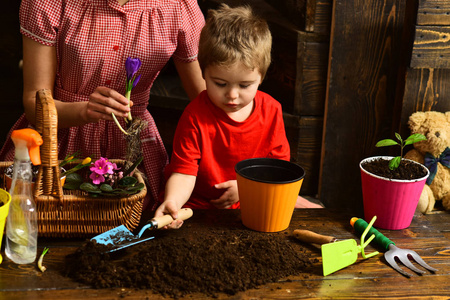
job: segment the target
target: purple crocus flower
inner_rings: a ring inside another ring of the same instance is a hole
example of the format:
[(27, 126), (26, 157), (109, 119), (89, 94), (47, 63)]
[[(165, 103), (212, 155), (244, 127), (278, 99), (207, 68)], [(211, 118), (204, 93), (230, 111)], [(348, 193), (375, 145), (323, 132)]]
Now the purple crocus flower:
[(139, 58), (134, 58), (128, 57), (126, 61), (125, 65), (127, 76), (127, 81), (130, 82), (137, 72), (141, 65), (142, 64)]
[[(139, 58), (134, 58), (128, 57), (125, 63), (126, 73), (127, 77), (126, 86), (126, 90), (125, 97), (129, 100), (131, 100), (131, 92), (132, 90), (136, 85), (139, 81), (141, 77), (141, 75), (136, 76), (137, 71), (138, 71), (142, 64)], [(120, 130), (126, 134), (128, 134), (120, 125), (113, 114), (114, 121), (115, 121)], [(126, 121), (132, 121), (131, 111), (127, 116)], [(128, 104), (130, 107), (130, 102)]]
[(139, 81), (141, 77), (141, 74), (139, 74), (135, 79), (133, 82), (133, 84), (132, 88), (134, 88)]

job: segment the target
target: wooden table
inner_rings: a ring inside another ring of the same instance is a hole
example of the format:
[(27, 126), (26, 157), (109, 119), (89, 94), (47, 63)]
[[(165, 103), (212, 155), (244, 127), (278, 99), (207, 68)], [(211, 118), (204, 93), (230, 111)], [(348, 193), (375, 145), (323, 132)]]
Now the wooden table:
[[(417, 213), (409, 228), (401, 231), (380, 230), (401, 248), (414, 250), (429, 264), (439, 270), (435, 275), (429, 272), (421, 276), (415, 275), (410, 278), (405, 277), (388, 266), (381, 255), (363, 261), (360, 254), (357, 263), (325, 277), (322, 272), (320, 248), (310, 244), (307, 248), (312, 258), (319, 258), (319, 262), (315, 264), (309, 276), (291, 277), (280, 282), (269, 284), (231, 296), (219, 294), (219, 299), (329, 299), (333, 298), (346, 299), (373, 299), (377, 298), (392, 299), (450, 299), (450, 214), (443, 212), (424, 216)], [(117, 298), (132, 299), (167, 299), (148, 290), (139, 290), (123, 288), (109, 289), (95, 289), (75, 282), (56, 271), (61, 264), (64, 257), (81, 245), (83, 239), (39, 239), (39, 255), (44, 246), (50, 247), (51, 251), (44, 260), (47, 271), (42, 273), (37, 269), (35, 264), (25, 265), (16, 265), (6, 258), (3, 251), (4, 260), (0, 267), (0, 299), (113, 299)], [(344, 239), (351, 238), (359, 241), (359, 237), (354, 234), (349, 223), (351, 216), (323, 209), (297, 209), (294, 213), (288, 232), (298, 228), (307, 229)], [(225, 210), (197, 211), (189, 222), (205, 223), (204, 230), (209, 230), (214, 223), (223, 225), (240, 217), (240, 211)], [(206, 295), (194, 294), (186, 297), (186, 299), (206, 299)], [(367, 252), (376, 250), (368, 245)]]

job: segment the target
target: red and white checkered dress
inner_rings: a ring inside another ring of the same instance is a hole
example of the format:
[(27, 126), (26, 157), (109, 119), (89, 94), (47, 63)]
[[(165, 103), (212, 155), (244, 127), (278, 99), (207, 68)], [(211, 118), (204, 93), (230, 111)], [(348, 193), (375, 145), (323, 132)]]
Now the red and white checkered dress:
[[(141, 79), (131, 93), (131, 98), (134, 103), (131, 111), (133, 116), (143, 118), (149, 122), (149, 126), (141, 135), (144, 160), (142, 166), (149, 181), (148, 192), (152, 202), (156, 199), (161, 185), (163, 170), (168, 161), (167, 153), (153, 119), (147, 109), (152, 84), (162, 68), (172, 56), (176, 59), (187, 62), (197, 60), (199, 34), (205, 22), (196, 0), (129, 0), (124, 6), (120, 6), (116, 0), (22, 0), (20, 12), (21, 33), (26, 36), (42, 44), (56, 47), (58, 67), (55, 81), (54, 98), (66, 102), (86, 101), (97, 86), (107, 86), (124, 94), (126, 79), (125, 62), (128, 57), (139, 58), (143, 63), (137, 74), (142, 74)], [(126, 144), (124, 136), (112, 121), (101, 121), (82, 126), (58, 130), (59, 158), (63, 158), (68, 154), (81, 150), (84, 156), (115, 158), (124, 159)], [(8, 161), (13, 160), (14, 147), (9, 137), (0, 153), (0, 159)], [(14, 125), (13, 130), (30, 126), (24, 115)]]

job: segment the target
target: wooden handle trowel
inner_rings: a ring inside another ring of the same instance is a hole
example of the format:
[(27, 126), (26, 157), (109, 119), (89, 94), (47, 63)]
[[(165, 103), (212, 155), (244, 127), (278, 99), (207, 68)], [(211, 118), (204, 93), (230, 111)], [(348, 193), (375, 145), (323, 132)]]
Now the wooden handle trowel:
[[(303, 242), (317, 244), (321, 245), (321, 249), (323, 270), (323, 275), (326, 276), (350, 265), (356, 262), (359, 253), (363, 251), (363, 247), (357, 245), (357, 243), (354, 239), (338, 240), (335, 237), (317, 234), (317, 233), (307, 230), (296, 229), (293, 233), (294, 237)], [(363, 255), (367, 258), (379, 253), (375, 252), (368, 255)]]
[[(95, 241), (99, 244), (107, 245), (111, 247), (105, 252), (111, 252), (119, 250), (144, 242), (154, 238), (154, 236), (149, 237), (141, 238), (142, 234), (148, 229), (158, 229), (170, 224), (174, 220), (171, 215), (168, 214), (161, 217), (154, 218), (148, 221), (146, 225), (143, 226), (139, 233), (140, 234), (135, 235), (123, 225), (119, 226), (94, 237), (91, 240)], [(178, 219), (183, 220), (190, 218), (193, 214), (192, 209), (188, 208), (183, 208), (178, 211)]]

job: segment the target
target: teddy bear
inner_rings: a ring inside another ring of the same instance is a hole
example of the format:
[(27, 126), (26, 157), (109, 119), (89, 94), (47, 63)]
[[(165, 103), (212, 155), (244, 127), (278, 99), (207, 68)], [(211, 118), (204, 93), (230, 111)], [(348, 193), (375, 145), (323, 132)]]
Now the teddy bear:
[(431, 212), (433, 210), (436, 201), (442, 201), (442, 205), (445, 210), (450, 210), (450, 111), (445, 113), (434, 111), (429, 111), (425, 112), (415, 112), (409, 117), (408, 124), (412, 134), (419, 133), (424, 135), (427, 139), (413, 144), (414, 149), (408, 151), (404, 157), (418, 162), (426, 166), (429, 170), (430, 174), (420, 197), (419, 203), (417, 208), (424, 214)]

